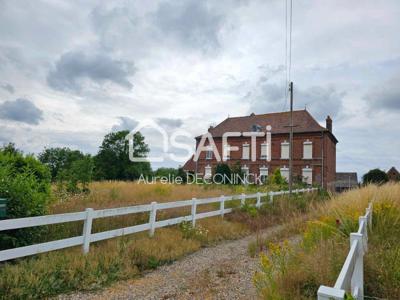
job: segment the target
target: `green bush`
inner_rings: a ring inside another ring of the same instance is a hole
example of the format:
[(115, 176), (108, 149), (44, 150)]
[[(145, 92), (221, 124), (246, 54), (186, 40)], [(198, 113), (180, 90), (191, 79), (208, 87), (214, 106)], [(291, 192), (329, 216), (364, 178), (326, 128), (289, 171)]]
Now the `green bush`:
[[(50, 197), (50, 173), (47, 167), (42, 164), (32, 156), (25, 156), (19, 152), (11, 153), (0, 149), (0, 197), (8, 199), (7, 206), (7, 218), (18, 218), (36, 216), (46, 214)], [(29, 228), (25, 229), (12, 230), (0, 232), (0, 249), (6, 249), (12, 247), (22, 246), (33, 243), (40, 238), (43, 228)]]

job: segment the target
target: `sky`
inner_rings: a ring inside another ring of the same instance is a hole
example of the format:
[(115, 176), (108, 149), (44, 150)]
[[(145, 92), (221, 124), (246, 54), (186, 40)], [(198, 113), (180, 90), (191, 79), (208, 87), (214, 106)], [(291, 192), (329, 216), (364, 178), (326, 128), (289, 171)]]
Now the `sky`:
[[(13, 142), (26, 153), (39, 153), (45, 147), (68, 147), (95, 154), (105, 134), (122, 129), (131, 130), (143, 120), (153, 119), (170, 133), (179, 130), (191, 133), (183, 140), (194, 142), (193, 137), (205, 132), (210, 125), (216, 125), (229, 116), (239, 116), (287, 110), (286, 87), (286, 56), (285, 1), (243, 0), (198, 1), (12, 1), (0, 0), (0, 144)], [(327, 114), (333, 118), (333, 131), (339, 142), (337, 146), (337, 171), (357, 171), (359, 176), (373, 168), (389, 169), (392, 165), (400, 169), (400, 12), (400, 1), (340, 1), (299, 1), (293, 0), (292, 56), (291, 79), (294, 83), (294, 109), (306, 109), (324, 126)], [(154, 154), (161, 150), (160, 138), (150, 131), (145, 132), (146, 139)], [(167, 160), (152, 166), (178, 166), (175, 162)]]

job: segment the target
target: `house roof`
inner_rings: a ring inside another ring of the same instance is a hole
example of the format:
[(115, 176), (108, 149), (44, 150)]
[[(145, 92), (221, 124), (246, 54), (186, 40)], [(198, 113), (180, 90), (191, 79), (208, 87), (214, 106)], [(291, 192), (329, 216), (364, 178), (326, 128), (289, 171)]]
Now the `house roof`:
[[(226, 132), (248, 132), (252, 131), (253, 126), (257, 125), (261, 127), (261, 131), (266, 132), (266, 126), (270, 125), (272, 129), (271, 133), (274, 134), (289, 133), (289, 126), (290, 111), (281, 112), (262, 114), (257, 115), (253, 114), (248, 116), (236, 117), (229, 117), (216, 126), (214, 127), (210, 127), (209, 131), (213, 137), (221, 137)], [(294, 133), (321, 132), (321, 131), (328, 132), (331, 134), (335, 142), (337, 141), (333, 134), (324, 127), (321, 126), (311, 115), (306, 109), (293, 111), (293, 123), (296, 127), (292, 128)]]
[(388, 174), (393, 174), (400, 175), (400, 174), (397, 169), (393, 166), (387, 173)]
[(352, 186), (358, 185), (358, 181), (357, 174), (356, 172), (337, 172), (336, 175), (336, 180), (335, 182), (337, 187), (339, 186), (343, 186), (348, 187), (349, 185)]
[(194, 155), (192, 155), (192, 157), (188, 160), (186, 162), (182, 167), (183, 170), (186, 171), (194, 171), (195, 169), (195, 163), (193, 159), (194, 157)]

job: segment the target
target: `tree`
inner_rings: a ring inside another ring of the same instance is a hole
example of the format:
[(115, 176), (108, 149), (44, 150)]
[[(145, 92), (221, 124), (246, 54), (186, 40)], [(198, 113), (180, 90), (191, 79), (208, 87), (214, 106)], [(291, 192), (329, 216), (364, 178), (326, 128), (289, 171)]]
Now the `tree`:
[(163, 177), (174, 176), (174, 177), (178, 176), (178, 169), (172, 168), (161, 167), (157, 169), (154, 174), (156, 176)]
[(72, 193), (85, 192), (89, 192), (89, 183), (92, 181), (94, 165), (92, 157), (88, 154), (81, 158), (72, 162), (70, 166), (59, 171), (57, 178), (59, 184), (59, 188), (64, 189), (68, 192)]
[(230, 183), (231, 179), (231, 171), (230, 167), (226, 164), (222, 163), (220, 163), (216, 166), (215, 173), (215, 177), (218, 182), (218, 183), (222, 183), (225, 184)]
[[(138, 179), (141, 174), (150, 176), (151, 172), (150, 162), (133, 162), (129, 160), (129, 146), (126, 137), (130, 132), (126, 130), (122, 131), (114, 132), (110, 133), (105, 136), (99, 151), (97, 155), (94, 157), (95, 169), (95, 176), (97, 179), (114, 180), (131, 180)], [(133, 156), (138, 157), (146, 157), (149, 151), (149, 148), (140, 132), (138, 132), (133, 135)]]
[(279, 168), (276, 168), (272, 176), (271, 175), (268, 179), (269, 184), (282, 185), (286, 183), (286, 181), (284, 177), (282, 176)]
[(66, 147), (63, 148), (57, 147), (55, 148), (47, 148), (38, 155), (38, 159), (43, 163), (49, 167), (51, 173), (52, 181), (56, 181), (61, 175), (58, 173), (65, 172), (71, 168), (72, 164), (76, 161), (84, 158), (85, 156), (81, 151), (77, 150), (72, 150)]
[[(31, 155), (24, 156), (20, 151), (9, 151), (9, 149), (0, 149), (0, 198), (7, 198), (7, 218), (19, 218), (43, 215), (47, 213), (48, 206), (50, 199), (50, 188), (51, 176), (48, 168)], [(45, 229), (42, 227), (29, 228), (4, 231), (0, 232), (0, 249), (22, 246), (38, 241), (42, 235)]]
[(363, 184), (371, 184), (369, 183), (376, 184), (381, 184), (385, 183), (389, 181), (388, 175), (383, 171), (379, 169), (373, 169), (363, 175)]

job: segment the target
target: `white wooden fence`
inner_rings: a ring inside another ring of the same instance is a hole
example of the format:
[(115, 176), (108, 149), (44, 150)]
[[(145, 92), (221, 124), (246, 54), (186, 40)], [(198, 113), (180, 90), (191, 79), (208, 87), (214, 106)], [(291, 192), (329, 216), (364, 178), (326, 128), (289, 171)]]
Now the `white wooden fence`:
[(318, 300), (328, 300), (332, 299), (336, 300), (346, 299), (346, 291), (350, 291), (351, 295), (358, 300), (364, 299), (363, 258), (367, 250), (368, 234), (368, 226), (371, 230), (372, 222), (372, 203), (370, 203), (364, 216), (359, 217), (359, 228), (357, 232), (350, 234), (350, 249), (341, 271), (333, 288), (332, 287), (320, 286), (318, 292)]
[[(232, 200), (241, 200), (241, 205), (245, 205), (246, 199), (256, 199), (255, 207), (260, 207), (262, 203), (262, 197), (269, 197), (269, 201), (272, 202), (274, 197), (279, 195), (288, 194), (288, 191), (279, 191), (277, 192), (259, 193), (246, 195), (246, 194), (226, 196), (222, 196), (213, 198), (199, 199), (194, 198), (190, 200), (162, 203), (153, 202), (149, 204), (118, 208), (95, 210), (89, 208), (81, 212), (13, 219), (4, 220), (0, 221), (0, 231), (55, 224), (79, 221), (84, 221), (83, 232), (80, 236), (27, 246), (0, 251), (0, 262), (13, 259), (37, 254), (70, 247), (82, 245), (84, 254), (88, 252), (90, 247), (90, 243), (148, 230), (150, 236), (153, 236), (156, 228), (178, 224), (185, 221), (191, 221), (194, 227), (196, 220), (226, 214), (232, 212), (232, 208), (225, 208), (225, 202)], [(96, 233), (92, 233), (92, 223), (94, 219), (119, 216), (145, 212), (149, 212), (149, 221), (148, 223)], [(157, 211), (164, 209), (186, 207), (191, 206), (191, 215), (184, 216), (165, 220), (157, 221)], [(218, 210), (209, 212), (197, 213), (196, 209), (198, 205), (210, 203), (219, 203), (220, 207)], [(293, 193), (311, 192), (317, 190), (317, 188), (302, 189), (294, 190)]]

